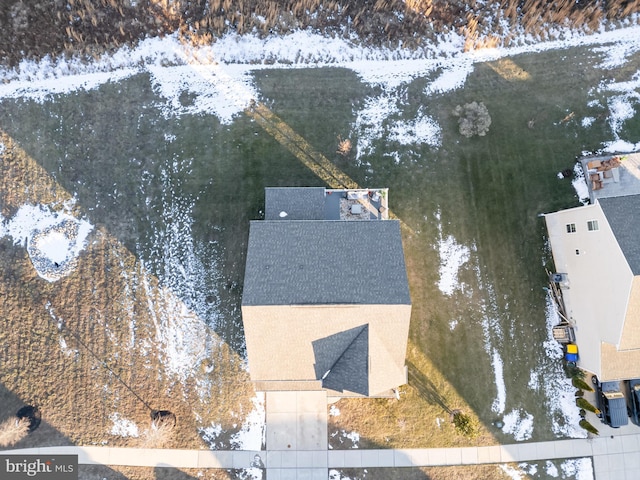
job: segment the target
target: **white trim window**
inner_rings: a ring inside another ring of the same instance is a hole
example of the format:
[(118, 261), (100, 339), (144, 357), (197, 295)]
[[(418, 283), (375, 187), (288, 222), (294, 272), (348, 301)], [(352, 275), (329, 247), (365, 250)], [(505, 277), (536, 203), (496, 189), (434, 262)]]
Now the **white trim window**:
[(566, 224), (566, 229), (567, 233), (576, 233), (576, 227), (575, 223), (569, 223), (571, 224)]
[(595, 231), (599, 230), (598, 220), (589, 220), (587, 223), (587, 227), (588, 231)]

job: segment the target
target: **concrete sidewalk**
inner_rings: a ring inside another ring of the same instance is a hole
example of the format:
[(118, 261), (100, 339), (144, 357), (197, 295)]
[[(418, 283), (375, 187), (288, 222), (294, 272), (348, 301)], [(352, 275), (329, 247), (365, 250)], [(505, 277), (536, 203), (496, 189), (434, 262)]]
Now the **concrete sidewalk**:
[(63, 454), (78, 455), (78, 464), (97, 464), (119, 466), (167, 467), (184, 468), (202, 468), (241, 469), (250, 468), (259, 464), (265, 457), (265, 451), (243, 451), (159, 449), (125, 448), (89, 446), (61, 446), (11, 450), (2, 450), (0, 454), (33, 454), (50, 455)]
[(587, 439), (575, 439), (525, 443), (483, 447), (381, 450), (322, 450), (282, 451), (278, 450), (258, 451), (228, 451), (118, 448), (106, 447), (48, 447), (18, 450), (4, 450), (1, 454), (78, 454), (80, 464), (95, 464), (155, 467), (245, 469), (260, 465), (268, 470), (269, 480), (299, 478), (318, 478), (327, 479), (329, 468), (417, 467), (466, 465), (532, 461), (579, 457), (593, 457), (596, 480), (637, 480), (640, 469), (640, 434), (628, 435)]

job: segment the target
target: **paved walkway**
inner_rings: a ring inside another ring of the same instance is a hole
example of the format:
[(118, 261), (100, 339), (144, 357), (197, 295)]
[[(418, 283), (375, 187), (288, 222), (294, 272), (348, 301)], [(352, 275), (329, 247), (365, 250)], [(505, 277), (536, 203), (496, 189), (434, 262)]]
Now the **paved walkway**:
[(275, 392), (266, 392), (266, 456), (267, 480), (296, 479), (326, 480), (328, 476), (328, 442), (327, 391), (289, 391)]
[(637, 480), (640, 469), (640, 434), (589, 439), (575, 439), (525, 443), (498, 446), (454, 448), (379, 450), (310, 450), (225, 451), (121, 448), (107, 447), (49, 447), (0, 451), (0, 453), (53, 455), (58, 454), (78, 454), (80, 464), (95, 464), (156, 467), (244, 469), (260, 465), (267, 468), (269, 480), (300, 478), (318, 478), (327, 479), (327, 468), (411, 467), (444, 466), (521, 462), (579, 457), (593, 457), (596, 480)]
[(266, 400), (266, 451), (181, 450), (175, 449), (146, 449), (88, 446), (84, 447), (69, 446), (0, 451), (0, 453), (53, 455), (60, 454), (76, 454), (80, 464), (100, 464), (118, 466), (239, 469), (254, 468), (266, 468), (267, 480), (292, 480), (297, 479), (328, 480), (328, 469), (353, 468), (453, 466), (461, 465), (514, 463), (592, 456), (596, 480), (637, 480), (640, 469), (640, 434), (637, 427), (632, 425), (614, 430), (600, 424), (601, 436), (591, 439), (572, 439), (479, 447), (415, 449), (372, 449), (328, 450), (327, 397), (324, 391), (290, 392), (268, 392)]

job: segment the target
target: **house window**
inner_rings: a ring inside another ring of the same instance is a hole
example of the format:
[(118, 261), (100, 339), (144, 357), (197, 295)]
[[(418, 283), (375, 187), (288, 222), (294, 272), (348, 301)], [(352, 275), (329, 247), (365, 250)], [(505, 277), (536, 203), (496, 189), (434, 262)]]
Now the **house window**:
[(569, 224), (567, 224), (566, 227), (567, 233), (575, 233), (576, 231), (576, 225), (573, 223)]
[(592, 220), (587, 222), (587, 226), (589, 231), (595, 231), (599, 230), (598, 221), (596, 220)]

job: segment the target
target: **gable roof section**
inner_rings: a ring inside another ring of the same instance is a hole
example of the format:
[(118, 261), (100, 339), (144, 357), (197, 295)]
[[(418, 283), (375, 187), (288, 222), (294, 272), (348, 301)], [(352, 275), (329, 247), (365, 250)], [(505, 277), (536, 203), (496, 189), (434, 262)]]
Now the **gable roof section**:
[[(324, 202), (325, 192), (325, 187), (270, 187), (265, 189), (265, 220), (325, 220), (325, 206)], [(286, 215), (280, 216), (283, 211)]]
[(638, 240), (640, 237), (640, 195), (629, 195), (627, 196), (611, 197), (598, 199), (605, 216), (628, 263), (633, 275), (640, 275), (640, 243)]
[(369, 392), (369, 325), (364, 325), (357, 329), (358, 333), (346, 347), (330, 368), (321, 378), (323, 387), (340, 392), (347, 390), (367, 396)]
[(293, 305), (372, 304), (410, 304), (408, 284), (402, 247), (399, 222), (394, 219), (382, 222), (360, 221), (265, 221), (251, 221), (245, 273), (245, 280), (242, 301), (242, 305)]

